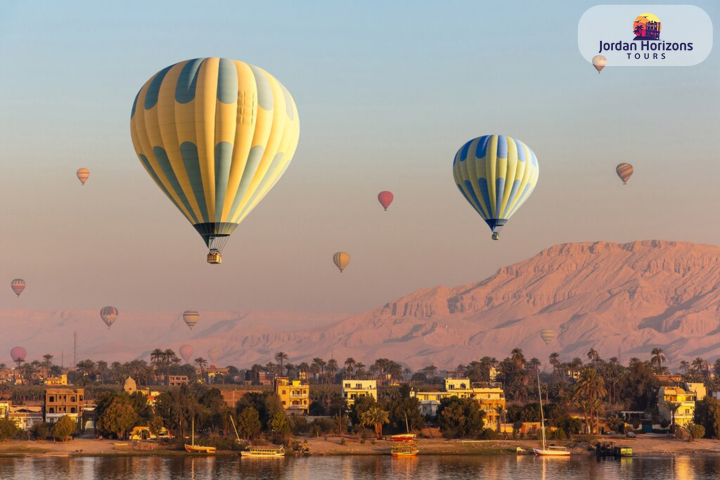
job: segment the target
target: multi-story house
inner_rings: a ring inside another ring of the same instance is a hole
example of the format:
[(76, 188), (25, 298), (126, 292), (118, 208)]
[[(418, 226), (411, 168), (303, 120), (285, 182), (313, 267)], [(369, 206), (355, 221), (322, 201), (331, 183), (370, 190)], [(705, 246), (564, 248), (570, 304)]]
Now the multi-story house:
[(693, 421), (694, 416), (695, 402), (697, 396), (696, 392), (688, 391), (679, 386), (661, 386), (658, 393), (658, 408), (660, 416), (668, 421), (680, 426), (685, 426)]
[(275, 393), (279, 396), (286, 413), (290, 415), (300, 414), (305, 416), (308, 412), (309, 406), (309, 384), (304, 383), (300, 380), (290, 380), (286, 377), (276, 377), (275, 382)]
[(45, 390), (45, 400), (44, 409), (46, 422), (54, 423), (61, 418), (66, 415), (76, 420), (82, 413), (85, 403), (84, 392), (83, 388), (74, 389), (64, 388), (53, 388)]
[(377, 380), (367, 380), (345, 379), (342, 382), (342, 395), (346, 400), (348, 407), (352, 406), (355, 402), (356, 399), (364, 397), (372, 397), (377, 400)]

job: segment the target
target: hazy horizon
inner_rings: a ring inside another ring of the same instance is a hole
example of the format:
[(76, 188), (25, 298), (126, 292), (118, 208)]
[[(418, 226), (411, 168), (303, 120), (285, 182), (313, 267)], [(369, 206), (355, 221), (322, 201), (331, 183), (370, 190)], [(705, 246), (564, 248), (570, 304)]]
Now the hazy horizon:
[[(60, 6), (50, 1), (0, 4), (0, 52), (7, 68), (0, 80), (0, 137), (6, 174), (0, 177), (5, 232), (0, 248), (6, 287), (0, 287), (0, 309), (44, 310), (97, 309), (110, 304), (122, 311), (259, 310), (360, 313), (424, 287), (467, 285), (560, 242), (664, 239), (720, 245), (720, 228), (714, 220), (720, 194), (714, 182), (720, 173), (715, 127), (720, 119), (720, 96), (716, 90), (720, 67), (715, 51), (697, 67), (607, 68), (599, 76), (577, 49), (577, 21), (594, 2), (570, 0), (551, 4), (515, 2), (487, 5), (468, 1), (438, 6), (431, 2), (369, 2), (339, 5), (333, 2), (255, 4), (252, 8), (228, 1), (205, 6), (190, 2), (101, 4), (85, 1)], [(300, 140), (295, 158), (283, 178), (234, 233), (226, 248), (222, 266), (207, 265), (202, 239), (153, 183), (134, 154), (129, 132), (130, 110), (135, 94), (154, 73), (174, 62), (201, 56), (224, 56), (262, 67), (283, 83), (295, 98), (300, 118)], [(470, 138), (495, 133), (515, 136), (534, 150), (541, 167), (536, 192), (505, 227), (500, 242), (491, 241), (489, 228), (456, 191), (451, 169), (455, 152)], [(628, 161), (636, 168), (627, 187), (615, 176), (615, 165)], [(339, 249), (351, 254), (350, 265), (341, 276), (331, 261)], [(386, 213), (376, 200), (380, 190), (392, 190), (396, 199)], [(16, 276), (27, 280), (26, 289), (18, 301), (8, 285)], [(716, 3), (697, 1), (716, 24), (720, 24)], [(83, 188), (74, 173), (80, 166), (91, 169), (91, 177)]]

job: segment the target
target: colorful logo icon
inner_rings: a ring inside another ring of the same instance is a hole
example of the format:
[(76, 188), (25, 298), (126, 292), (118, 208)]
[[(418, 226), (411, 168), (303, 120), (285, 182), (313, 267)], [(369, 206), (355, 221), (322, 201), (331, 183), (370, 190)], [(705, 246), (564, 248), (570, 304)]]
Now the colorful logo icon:
[(636, 17), (633, 26), (633, 33), (636, 35), (634, 40), (660, 40), (661, 23), (658, 17), (650, 13), (644, 13)]

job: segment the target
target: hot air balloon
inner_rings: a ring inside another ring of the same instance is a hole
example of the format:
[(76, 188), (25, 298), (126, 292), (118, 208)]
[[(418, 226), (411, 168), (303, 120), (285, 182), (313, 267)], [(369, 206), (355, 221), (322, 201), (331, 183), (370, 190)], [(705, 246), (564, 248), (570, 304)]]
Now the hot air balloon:
[(20, 294), (23, 292), (26, 286), (26, 282), (22, 279), (17, 278), (11, 281), (11, 287), (14, 292), (17, 296), (19, 299)]
[(20, 346), (16, 346), (11, 349), (10, 353), (11, 359), (12, 357), (13, 362), (17, 363), (18, 365), (24, 361), (27, 356), (27, 352), (24, 348)]
[(593, 65), (599, 73), (601, 72), (606, 65), (607, 61), (606, 57), (605, 57), (601, 55), (597, 55), (593, 57), (592, 62)]
[(547, 344), (549, 344), (555, 338), (555, 334), (554, 330), (550, 329), (543, 329), (540, 331), (540, 335), (543, 341)]
[(188, 310), (183, 313), (183, 319), (187, 326), (192, 330), (193, 326), (197, 323), (200, 318), (199, 312), (195, 311)]
[(90, 173), (89, 169), (85, 168), (81, 168), (77, 170), (76, 174), (82, 185), (84, 186), (90, 175)]
[(235, 60), (223, 58), (201, 58), (184, 61), (167, 67), (151, 77), (138, 93), (133, 104), (130, 125), (133, 144), (140, 161), (153, 180), (200, 234), (209, 249), (207, 263), (218, 264), (222, 261), (221, 252), (230, 235), (282, 176), (294, 155), (299, 137), (299, 119), (295, 103), (287, 89), (271, 75), (260, 68)]
[(340, 271), (342, 273), (349, 263), (350, 259), (349, 254), (345, 252), (336, 252), (333, 257), (333, 261), (337, 267)]
[(383, 191), (378, 194), (378, 200), (383, 207), (386, 212), (388, 210), (387, 209), (392, 202), (394, 198), (394, 195), (389, 191)]
[(457, 152), (453, 164), (454, 179), (461, 193), (486, 222), (492, 231), (492, 240), (498, 240), (500, 231), (509, 219), (528, 198), (536, 186), (539, 174), (539, 166), (536, 156), (530, 148), (520, 141), (503, 135), (486, 135), (469, 141)]
[(116, 320), (118, 315), (119, 315), (119, 311), (114, 307), (110, 306), (103, 307), (100, 312), (100, 315), (103, 321), (108, 327), (108, 330)]
[(186, 345), (181, 345), (179, 348), (179, 353), (186, 363), (188, 363), (194, 352), (194, 348), (190, 345), (184, 344)]
[(627, 184), (627, 182), (634, 173), (634, 169), (632, 165), (628, 163), (620, 163), (616, 168), (616, 172), (623, 182), (623, 186)]
[(211, 347), (207, 352), (208, 357), (210, 360), (212, 364), (217, 364), (216, 363), (222, 352), (221, 351), (218, 347)]

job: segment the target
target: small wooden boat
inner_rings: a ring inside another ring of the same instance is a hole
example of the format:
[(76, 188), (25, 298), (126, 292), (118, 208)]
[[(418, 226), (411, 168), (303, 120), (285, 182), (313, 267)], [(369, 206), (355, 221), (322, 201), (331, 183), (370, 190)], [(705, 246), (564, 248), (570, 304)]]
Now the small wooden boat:
[[(548, 446), (546, 440), (545, 423), (542, 399), (541, 393), (539, 396), (540, 402), (541, 424), (542, 440), (542, 444), (541, 448), (534, 448), (533, 451), (536, 456), (553, 457), (568, 457), (572, 454), (566, 447), (551, 445)], [(542, 392), (539, 375), (539, 369), (537, 372), (538, 388), (538, 392)]]
[(390, 438), (391, 441), (398, 442), (408, 442), (415, 441), (416, 437), (416, 434), (410, 433), (405, 433), (407, 434), (402, 434), (392, 435)]
[(196, 446), (194, 443), (194, 417), (192, 421), (191, 434), (191, 445), (185, 444), (184, 447), (186, 452), (191, 453), (214, 454), (216, 453), (216, 447), (202, 446)]
[(542, 448), (536, 449), (538, 448), (532, 450), (536, 456), (557, 457), (568, 457), (572, 454), (566, 447), (550, 445), (551, 446), (545, 446)]
[(394, 457), (415, 457), (419, 453), (419, 449), (414, 442), (403, 442), (403, 444), (393, 446), (391, 450), (391, 455)]
[(248, 450), (242, 451), (241, 454), (242, 457), (257, 458), (280, 458), (285, 456), (285, 451), (283, 446), (278, 448), (252, 447)]
[(619, 446), (612, 442), (607, 441), (603, 441), (596, 444), (596, 455), (599, 457), (612, 457), (616, 458), (625, 457), (633, 457), (633, 451), (631, 447), (625, 446)]
[(215, 454), (216, 452), (216, 447), (201, 446), (195, 445), (191, 445), (185, 444), (184, 447), (186, 452), (190, 453), (194, 453)]

